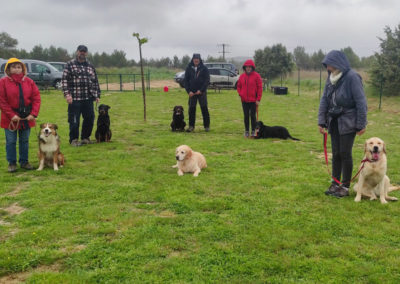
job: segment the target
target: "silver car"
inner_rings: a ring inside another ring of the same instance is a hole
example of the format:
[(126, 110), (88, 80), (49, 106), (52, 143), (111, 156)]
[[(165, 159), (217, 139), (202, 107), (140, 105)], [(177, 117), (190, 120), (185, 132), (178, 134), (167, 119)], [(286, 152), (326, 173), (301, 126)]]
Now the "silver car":
[[(232, 71), (224, 68), (210, 67), (212, 68), (208, 68), (210, 75), (210, 87), (213, 88), (232, 88), (236, 89), (237, 85), (237, 82), (239, 78), (239, 75)], [(184, 81), (185, 71), (184, 71), (176, 73), (174, 79), (182, 88), (184, 88)]]

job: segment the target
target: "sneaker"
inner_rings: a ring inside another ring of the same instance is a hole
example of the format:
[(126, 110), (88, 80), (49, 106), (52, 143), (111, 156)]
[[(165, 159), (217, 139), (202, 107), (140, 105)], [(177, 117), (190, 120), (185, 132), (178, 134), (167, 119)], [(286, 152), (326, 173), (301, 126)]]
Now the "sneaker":
[(251, 137), (254, 137), (255, 135), (255, 131), (253, 131), (255, 130), (251, 131)]
[(92, 144), (95, 143), (88, 138), (84, 138), (86, 139), (82, 139), (81, 142), (82, 145)]
[(337, 183), (332, 183), (328, 189), (328, 190), (325, 191), (325, 194), (328, 195), (334, 195), (339, 189), (339, 185), (335, 184)]
[(27, 170), (33, 170), (33, 166), (28, 162), (21, 164), (20, 167)]
[(209, 132), (210, 130), (210, 128), (209, 127), (205, 127), (205, 132)]
[(344, 196), (349, 196), (349, 188), (345, 186), (341, 185), (337, 191), (332, 195), (335, 196), (339, 198), (346, 197)]
[(244, 137), (247, 138), (249, 137), (249, 131), (245, 131), (244, 133)]
[(194, 132), (194, 128), (195, 127), (191, 126), (185, 131), (188, 132)]
[(16, 164), (9, 164), (8, 168), (8, 172), (11, 173), (16, 172), (17, 168)]
[(71, 141), (70, 144), (72, 146), (77, 147), (82, 145), (81, 142), (78, 141), (78, 139), (75, 139)]

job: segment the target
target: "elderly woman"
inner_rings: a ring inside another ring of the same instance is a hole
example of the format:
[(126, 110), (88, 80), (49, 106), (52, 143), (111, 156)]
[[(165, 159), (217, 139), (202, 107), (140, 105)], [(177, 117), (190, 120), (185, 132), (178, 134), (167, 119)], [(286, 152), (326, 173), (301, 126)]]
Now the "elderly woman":
[[(328, 76), (323, 95), (320, 102), (318, 118), (319, 131), (323, 134), (328, 130), (331, 136), (332, 154), (332, 175), (334, 179), (325, 194), (340, 197), (348, 196), (353, 166), (352, 151), (354, 140), (356, 135), (362, 135), (365, 131), (367, 123), (367, 104), (365, 96), (361, 77), (351, 68), (348, 60), (344, 53), (340, 51), (333, 50), (326, 55), (322, 62), (328, 72)], [(337, 183), (341, 180), (341, 184)]]
[(26, 77), (27, 71), (26, 67), (21, 61), (16, 58), (10, 58), (5, 67), (5, 76), (0, 81), (0, 101), (1, 119), (0, 126), (5, 129), (6, 145), (6, 156), (9, 164), (8, 169), (9, 172), (14, 172), (17, 170), (16, 163), (17, 159), (16, 152), (16, 146), (17, 138), (19, 135), (19, 162), (22, 169), (32, 170), (33, 168), (29, 163), (28, 158), (29, 144), (30, 128), (35, 126), (35, 119), (39, 112), (41, 100), (39, 90), (31, 78)]

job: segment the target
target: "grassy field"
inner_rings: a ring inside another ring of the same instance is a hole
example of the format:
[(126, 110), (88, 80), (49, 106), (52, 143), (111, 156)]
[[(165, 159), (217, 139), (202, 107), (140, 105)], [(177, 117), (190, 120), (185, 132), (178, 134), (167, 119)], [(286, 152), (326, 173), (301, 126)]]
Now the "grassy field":
[[(323, 195), (330, 181), (323, 160), (322, 137), (317, 130), (318, 91), (308, 90), (297, 96), (297, 87), (292, 85), (288, 96), (276, 96), (266, 92), (260, 106), (260, 120), (267, 124), (286, 126), (292, 135), (303, 141), (261, 140), (244, 139), (241, 104), (235, 91), (210, 92), (208, 97), (211, 119), (211, 132), (204, 133), (198, 108), (196, 133), (171, 133), (169, 127), (173, 105), (187, 105), (187, 96), (180, 88), (168, 93), (155, 89), (148, 93), (148, 120), (144, 123), (141, 93), (104, 93), (102, 102), (110, 105), (112, 142), (76, 148), (68, 146), (67, 106), (59, 91), (43, 92), (39, 122), (57, 122), (62, 140), (61, 150), (66, 155), (66, 166), (57, 173), (48, 168), (41, 172), (20, 170), (15, 174), (8, 174), (4, 148), (4, 132), (0, 132), (0, 283), (23, 281), (30, 283), (327, 283), (398, 283), (400, 279), (400, 203), (381, 205), (378, 201), (355, 203), (353, 191), (349, 198), (339, 199)], [(383, 111), (377, 110), (378, 100), (369, 96), (368, 133), (356, 139), (353, 153), (356, 167), (362, 157), (366, 137), (379, 136), (388, 144), (388, 174), (394, 184), (400, 182), (399, 97), (383, 100)], [(171, 166), (175, 164), (174, 151), (179, 144), (186, 144), (206, 155), (208, 166), (196, 179), (190, 173), (180, 178)], [(33, 128), (31, 139), (30, 161), (37, 167), (37, 139)], [(400, 197), (400, 191), (391, 195)]]

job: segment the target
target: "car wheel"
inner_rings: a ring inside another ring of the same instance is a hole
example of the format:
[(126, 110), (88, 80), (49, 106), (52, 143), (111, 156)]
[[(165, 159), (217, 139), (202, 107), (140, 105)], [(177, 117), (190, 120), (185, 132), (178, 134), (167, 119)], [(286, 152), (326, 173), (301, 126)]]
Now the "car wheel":
[(179, 84), (181, 88), (185, 88), (184, 84), (183, 83), (179, 83)]
[(237, 81), (234, 86), (235, 91), (237, 88)]
[(62, 86), (61, 80), (57, 80), (53, 83), (55, 84), (53, 85), (55, 89), (60, 90), (61, 90)]

